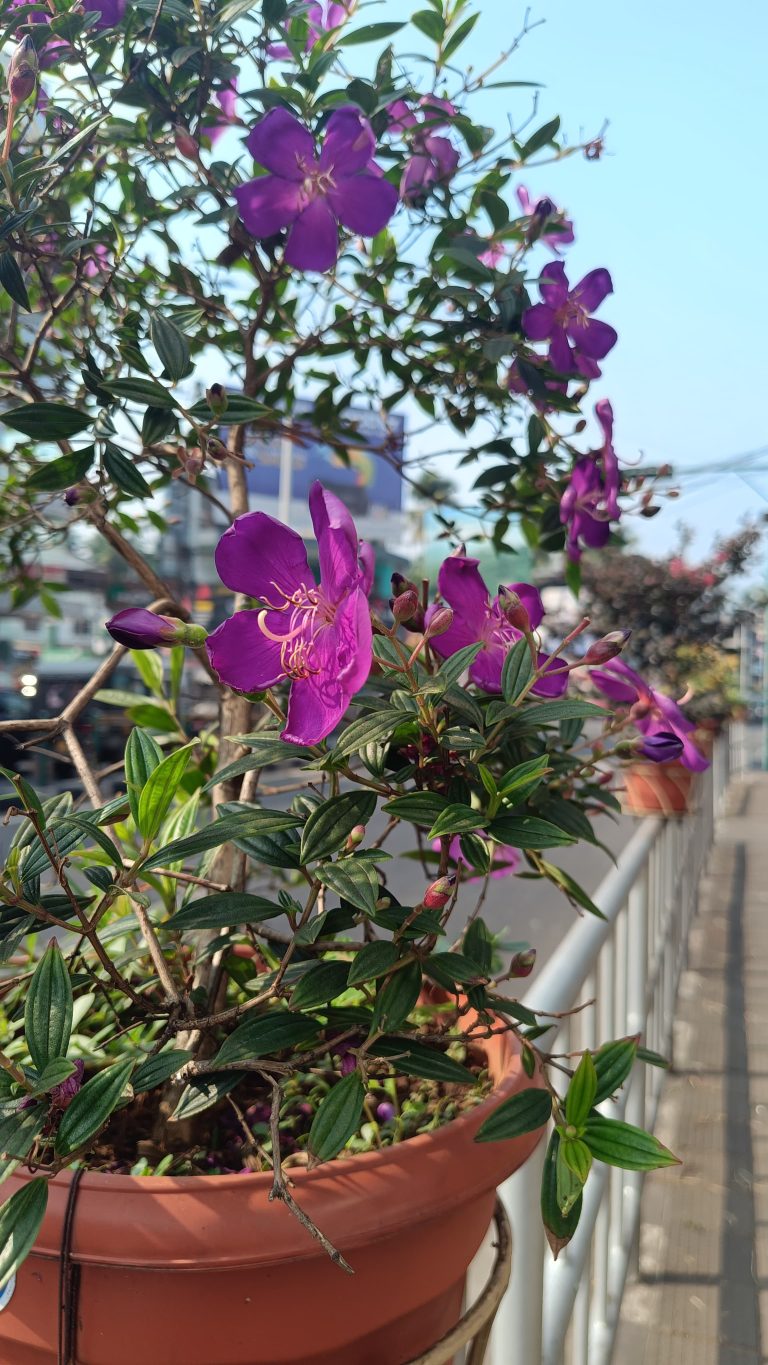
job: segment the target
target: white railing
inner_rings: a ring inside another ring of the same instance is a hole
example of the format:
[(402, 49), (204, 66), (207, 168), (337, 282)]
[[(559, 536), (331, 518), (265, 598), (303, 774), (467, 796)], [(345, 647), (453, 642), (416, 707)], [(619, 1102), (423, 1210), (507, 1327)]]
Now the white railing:
[[(641, 1033), (643, 1045), (669, 1058), (676, 995), (700, 879), (731, 774), (746, 766), (742, 726), (716, 740), (711, 768), (700, 779), (699, 803), (693, 814), (676, 820), (644, 819), (593, 897), (606, 920), (587, 915), (578, 920), (530, 988), (523, 1003), (541, 1012), (559, 1014), (586, 1005), (547, 1035), (547, 1047), (562, 1053), (597, 1046), (609, 1039)], [(513, 1277), (498, 1313), (486, 1365), (610, 1365), (623, 1290), (638, 1238), (642, 1175), (596, 1164), (589, 1178), (577, 1235), (555, 1263), (545, 1242), (538, 1202), (545, 1145), (542, 1141), (532, 1159), (499, 1191), (511, 1217), (513, 1232)], [(607, 1101), (603, 1110), (652, 1131), (665, 1072), (657, 1067), (636, 1065), (618, 1104)]]

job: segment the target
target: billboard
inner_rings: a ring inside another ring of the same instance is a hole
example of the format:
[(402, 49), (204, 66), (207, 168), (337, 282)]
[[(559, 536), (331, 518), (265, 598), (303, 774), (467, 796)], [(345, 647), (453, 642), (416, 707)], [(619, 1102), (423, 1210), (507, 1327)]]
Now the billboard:
[[(340, 497), (353, 515), (364, 518), (376, 507), (399, 511), (402, 505), (403, 482), (398, 469), (404, 459), (404, 421), (402, 416), (354, 408), (347, 409), (339, 435), (348, 462), (318, 435), (312, 424), (313, 405), (309, 401), (296, 404), (292, 418), (292, 435), (276, 434), (263, 435), (251, 428), (246, 430), (243, 448), (244, 458), (252, 467), (245, 472), (250, 496), (273, 497), (284, 502), (292, 498), (305, 502), (312, 483), (317, 479)], [(224, 470), (219, 470), (220, 481), (225, 484)]]

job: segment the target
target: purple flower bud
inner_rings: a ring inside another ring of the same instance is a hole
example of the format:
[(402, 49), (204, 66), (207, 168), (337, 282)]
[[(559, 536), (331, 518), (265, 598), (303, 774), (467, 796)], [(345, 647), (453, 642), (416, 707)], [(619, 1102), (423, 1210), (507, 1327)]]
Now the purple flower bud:
[(499, 585), (498, 594), (498, 601), (501, 612), (509, 624), (526, 635), (531, 634), (531, 627), (530, 616), (519, 595), (513, 590), (503, 585)]
[(412, 620), (418, 611), (419, 603), (418, 593), (414, 589), (407, 589), (389, 601), (393, 617), (396, 623), (401, 624)]
[(422, 901), (423, 906), (428, 909), (442, 910), (448, 903), (451, 898), (456, 880), (456, 875), (452, 873), (439, 878), (428, 887)]
[(535, 949), (527, 949), (513, 955), (510, 963), (509, 974), (512, 977), (527, 977), (532, 971), (535, 964), (537, 954)]
[(630, 636), (632, 631), (623, 631), (611, 632), (592, 644), (585, 655), (583, 662), (588, 665), (603, 665), (620, 653)]
[(398, 624), (405, 624), (415, 631), (421, 631), (424, 627), (424, 615), (420, 605), (420, 595), (416, 585), (396, 571), (391, 577), (392, 598), (390, 600), (390, 606), (394, 616), (395, 603), (403, 600), (402, 609), (404, 609), (406, 599), (415, 603), (414, 609), (409, 617), (399, 613), (395, 618)]
[(424, 636), (425, 640), (431, 639), (441, 635), (448, 631), (453, 623), (454, 614), (451, 608), (447, 607), (439, 607), (431, 617)]
[(7, 83), (11, 104), (19, 104), (29, 98), (34, 91), (38, 72), (38, 57), (33, 41), (28, 35), (17, 46), (11, 58), (7, 75)]
[(148, 649), (160, 646), (181, 644), (196, 647), (202, 646), (208, 634), (202, 626), (186, 624), (180, 620), (159, 615), (145, 609), (127, 609), (118, 613), (106, 623), (106, 628), (115, 641), (132, 649)]
[(396, 1115), (396, 1109), (394, 1104), (389, 1101), (381, 1101), (376, 1108), (376, 1114), (377, 1120), (381, 1123), (387, 1123), (392, 1121)]
[(218, 437), (213, 436), (207, 438), (206, 445), (206, 455), (217, 461), (221, 461), (227, 458), (230, 453), (225, 443)]
[(213, 414), (219, 416), (226, 412), (228, 405), (228, 396), (222, 385), (218, 383), (214, 383), (207, 389), (205, 394), (208, 405)]
[(659, 731), (654, 734), (644, 736), (637, 740), (634, 746), (636, 753), (653, 762), (660, 763), (673, 761), (680, 758), (683, 751), (683, 741), (676, 735), (670, 731)]
[(84, 1062), (79, 1059), (74, 1062), (75, 1071), (65, 1080), (53, 1088), (50, 1093), (51, 1107), (58, 1110), (65, 1110), (82, 1087), (84, 1070)]
[(81, 492), (75, 485), (65, 490), (63, 497), (64, 502), (69, 506), (75, 506), (81, 501)]

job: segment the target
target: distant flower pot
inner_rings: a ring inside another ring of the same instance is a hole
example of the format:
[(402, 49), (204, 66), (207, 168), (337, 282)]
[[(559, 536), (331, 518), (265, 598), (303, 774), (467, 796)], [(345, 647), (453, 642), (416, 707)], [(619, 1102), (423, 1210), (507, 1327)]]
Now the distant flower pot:
[[(475, 1133), (500, 1101), (530, 1086), (513, 1035), (499, 1033), (483, 1043), (496, 1085), (493, 1095), (445, 1126), (384, 1149), (330, 1162), (311, 1171), (291, 1170), (296, 1200), (353, 1266), (353, 1277), (338, 1268), (281, 1203), (268, 1201), (273, 1179), (268, 1174), (141, 1178), (88, 1171), (81, 1180), (75, 1204), (71, 1248), (75, 1300), (68, 1305), (77, 1324), (71, 1365), (167, 1365), (171, 1360), (198, 1365), (403, 1365), (442, 1337), (459, 1320), (465, 1273), (491, 1221), (496, 1187), (529, 1157), (542, 1132), (506, 1141), (475, 1143)], [(59, 1338), (61, 1253), (72, 1170), (52, 1181), (47, 1213), (33, 1252), (20, 1268), (15, 1288), (0, 1316), (0, 1359), (16, 1365), (55, 1365)], [(4, 1182), (3, 1197), (8, 1198), (31, 1177), (18, 1169)]]
[(690, 813), (696, 808), (698, 792), (697, 774), (677, 762), (661, 763), (639, 762), (628, 765), (624, 771), (625, 787), (622, 805), (626, 813), (641, 816), (653, 816), (676, 817)]

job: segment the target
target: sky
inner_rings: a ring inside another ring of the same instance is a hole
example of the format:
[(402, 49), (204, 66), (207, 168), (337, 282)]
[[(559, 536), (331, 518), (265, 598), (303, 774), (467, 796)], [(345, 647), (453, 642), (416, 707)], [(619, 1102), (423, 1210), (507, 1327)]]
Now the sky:
[[(567, 252), (567, 268), (572, 281), (597, 265), (610, 268), (615, 292), (598, 314), (617, 328), (620, 339), (592, 390), (594, 399), (606, 396), (614, 403), (616, 446), (624, 462), (699, 467), (768, 445), (764, 406), (768, 293), (764, 238), (768, 199), (764, 143), (767, 104), (764, 55), (768, 49), (768, 7), (763, 0), (735, 0), (728, 6), (709, 0), (533, 0), (528, 22), (545, 21), (527, 34), (506, 69), (506, 79), (541, 81), (535, 127), (559, 113), (568, 142), (593, 136), (607, 120), (606, 153), (598, 163), (576, 156), (521, 176), (532, 192), (550, 196), (574, 221), (577, 239)], [(750, 476), (750, 486), (736, 475), (681, 478), (682, 495), (650, 522), (634, 517), (627, 524), (646, 553), (665, 554), (675, 546), (681, 520), (695, 529), (691, 557), (705, 554), (717, 536), (736, 529), (745, 516), (768, 514), (768, 452), (765, 474)], [(505, 0), (479, 0), (482, 15), (461, 53), (479, 69), (488, 65), (523, 27), (525, 7)], [(483, 95), (475, 113), (498, 128), (521, 122), (530, 106), (530, 91), (500, 90)], [(388, 0), (365, 18), (405, 18), (417, 5)]]

